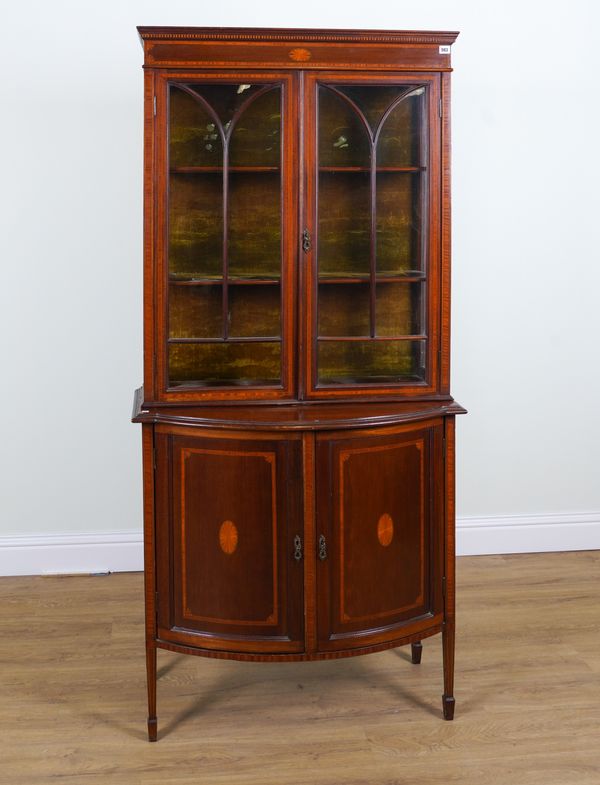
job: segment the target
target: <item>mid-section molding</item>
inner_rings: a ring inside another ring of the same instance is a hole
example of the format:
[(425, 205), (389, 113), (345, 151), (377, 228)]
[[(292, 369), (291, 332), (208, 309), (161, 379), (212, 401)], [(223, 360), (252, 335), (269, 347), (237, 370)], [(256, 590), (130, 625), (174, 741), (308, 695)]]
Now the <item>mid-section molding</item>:
[(321, 403), (295, 403), (272, 405), (210, 405), (198, 406), (148, 405), (143, 402), (143, 387), (135, 392), (132, 416), (132, 422), (175, 425), (230, 430), (273, 431), (314, 431), (364, 428), (388, 426), (401, 423), (421, 421), (444, 416), (462, 414), (467, 411), (452, 399), (410, 402), (361, 402), (343, 403), (335, 402)]

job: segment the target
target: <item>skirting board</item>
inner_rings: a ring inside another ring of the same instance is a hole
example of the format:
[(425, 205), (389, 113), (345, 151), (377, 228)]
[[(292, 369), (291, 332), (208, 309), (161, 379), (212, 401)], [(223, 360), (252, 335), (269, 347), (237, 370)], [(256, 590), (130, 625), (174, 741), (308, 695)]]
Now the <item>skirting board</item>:
[[(142, 570), (143, 565), (142, 534), (139, 530), (86, 534), (60, 534), (0, 537), (0, 576), (97, 573)], [(600, 512), (588, 513), (576, 513), (474, 517), (457, 518), (457, 555), (477, 555), (600, 549)]]
[(138, 571), (143, 569), (143, 557), (142, 534), (140, 530), (131, 530), (84, 534), (73, 533), (0, 537), (0, 576), (68, 574), (81, 574), (127, 571)]
[(513, 515), (457, 518), (457, 555), (476, 555), (591, 550), (600, 549), (600, 512), (577, 513), (526, 515)]

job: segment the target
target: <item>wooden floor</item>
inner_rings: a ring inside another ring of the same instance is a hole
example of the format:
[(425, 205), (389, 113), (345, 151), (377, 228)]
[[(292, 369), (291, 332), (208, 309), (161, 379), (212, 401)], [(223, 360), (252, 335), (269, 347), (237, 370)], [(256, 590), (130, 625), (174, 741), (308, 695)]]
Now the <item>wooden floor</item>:
[(596, 785), (600, 782), (600, 552), (461, 558), (458, 567), (457, 709), (454, 723), (441, 720), (441, 640), (435, 637), (424, 642), (422, 666), (410, 665), (408, 648), (342, 661), (290, 664), (252, 664), (218, 661), (159, 652), (159, 742), (146, 743), (142, 581), (140, 574), (87, 577), (0, 579), (0, 783), (10, 785), (69, 783), (76, 785), (237, 785), (331, 785), (435, 785), (440, 782), (467, 785)]

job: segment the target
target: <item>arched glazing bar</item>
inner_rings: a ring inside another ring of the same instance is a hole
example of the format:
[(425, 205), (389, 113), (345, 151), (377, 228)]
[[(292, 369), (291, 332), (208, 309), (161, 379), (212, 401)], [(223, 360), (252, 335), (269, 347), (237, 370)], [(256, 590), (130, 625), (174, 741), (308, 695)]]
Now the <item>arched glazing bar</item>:
[[(358, 118), (367, 135), (369, 142), (370, 213), (369, 283), (369, 338), (376, 338), (376, 297), (377, 275), (377, 212), (376, 208), (377, 200), (378, 144), (386, 122), (397, 108), (409, 97), (424, 94), (426, 88), (422, 85), (410, 85), (403, 88), (399, 87), (400, 92), (384, 110), (378, 122), (373, 125), (369, 120), (357, 102), (343, 90), (331, 84), (324, 84), (320, 87), (334, 94), (347, 105)], [(426, 136), (427, 130), (421, 116), (422, 136), (420, 145), (418, 166), (406, 167), (407, 171), (424, 171), (426, 167)], [(404, 167), (388, 167), (390, 171), (396, 170), (401, 171)]]
[(206, 112), (214, 123), (222, 144), (222, 204), (223, 208), (222, 217), (222, 340), (228, 342), (230, 329), (229, 320), (229, 226), (230, 202), (229, 179), (230, 173), (229, 159), (230, 155), (230, 143), (237, 124), (241, 117), (252, 104), (263, 95), (279, 88), (278, 84), (267, 84), (249, 95), (235, 110), (230, 120), (224, 123), (208, 100), (200, 93), (187, 84), (181, 83), (172, 83), (172, 87), (185, 93), (194, 99)]

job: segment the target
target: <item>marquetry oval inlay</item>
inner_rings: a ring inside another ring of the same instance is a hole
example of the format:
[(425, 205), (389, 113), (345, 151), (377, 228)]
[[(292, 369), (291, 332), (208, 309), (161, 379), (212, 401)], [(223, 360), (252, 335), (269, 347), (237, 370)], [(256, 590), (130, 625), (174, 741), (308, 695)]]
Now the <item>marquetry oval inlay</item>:
[(305, 61), (309, 60), (311, 56), (311, 52), (304, 48), (296, 48), (289, 51), (289, 56), (292, 60), (297, 61)]
[(377, 536), (381, 545), (385, 547), (389, 546), (392, 541), (394, 532), (394, 526), (392, 517), (389, 514), (385, 513), (380, 516), (377, 525)]
[(220, 546), (224, 553), (231, 555), (236, 550), (238, 542), (238, 532), (234, 522), (227, 520), (221, 524), (219, 531), (219, 540)]

